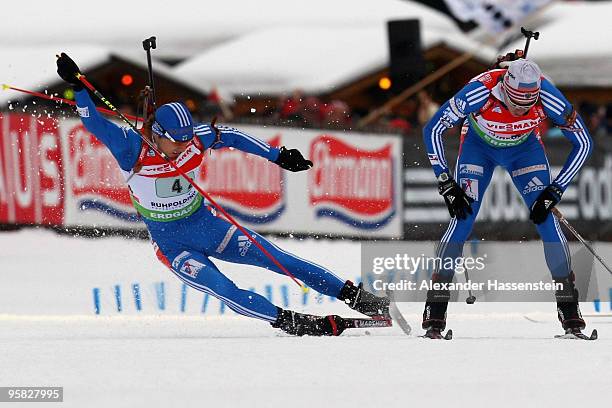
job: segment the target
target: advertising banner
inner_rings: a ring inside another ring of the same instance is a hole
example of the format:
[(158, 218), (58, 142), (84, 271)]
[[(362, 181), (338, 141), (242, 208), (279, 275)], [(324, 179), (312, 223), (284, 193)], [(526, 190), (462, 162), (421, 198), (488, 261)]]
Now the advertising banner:
[[(401, 238), (403, 232), (402, 211), (402, 145), (400, 137), (340, 132), (254, 126), (239, 126), (240, 130), (277, 147), (297, 148), (314, 162), (314, 167), (306, 172), (292, 173), (263, 158), (245, 153), (236, 148), (210, 150), (206, 155), (197, 182), (234, 217), (246, 226), (261, 232), (289, 233), (357, 237), (378, 237)], [(145, 229), (133, 207), (124, 178), (109, 150), (83, 127), (78, 119), (61, 120), (37, 119), (27, 115), (10, 114), (2, 118), (2, 137), (0, 145), (0, 223), (57, 225), (71, 227), (125, 229)]]
[[(607, 136), (594, 137), (594, 149), (592, 154), (563, 195), (562, 200), (557, 207), (586, 238), (593, 240), (612, 241), (612, 143)], [(406, 137), (404, 149), (404, 211), (405, 231), (404, 238), (410, 240), (419, 240), (423, 239), (436, 240), (440, 239), (447, 227), (450, 217), (447, 209), (437, 190), (437, 182), (426, 155), (420, 147), (422, 141)], [(521, 240), (538, 238), (535, 226), (529, 219), (529, 210), (524, 203), (521, 192), (517, 191), (510, 176), (505, 169), (497, 167), (485, 194), (471, 237), (475, 239), (498, 240)], [(553, 179), (560, 171), (572, 148), (571, 144), (563, 137), (543, 139)], [(459, 146), (458, 137), (448, 136), (445, 141), (447, 159), (453, 169)], [(533, 187), (542, 190), (546, 187), (543, 182)]]

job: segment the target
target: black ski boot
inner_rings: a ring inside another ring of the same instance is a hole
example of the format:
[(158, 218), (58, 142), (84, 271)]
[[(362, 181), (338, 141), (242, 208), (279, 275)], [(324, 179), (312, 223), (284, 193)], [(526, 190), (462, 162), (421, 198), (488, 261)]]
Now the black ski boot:
[(430, 290), (427, 295), (427, 299), (424, 310), (423, 317), (422, 328), (427, 331), (422, 337), (434, 339), (442, 339), (453, 335), (450, 329), (446, 336), (442, 336), (442, 331), (444, 331), (446, 327), (446, 321), (448, 302), (450, 298), (450, 292), (447, 290)]
[(280, 329), (289, 334), (297, 336), (302, 336), (306, 335), (313, 336), (338, 336), (344, 331), (345, 327), (336, 320), (339, 317), (334, 315), (324, 316), (318, 316), (300, 313), (284, 309), (278, 308), (278, 316), (275, 322), (271, 323), (272, 327)]
[(379, 297), (365, 290), (361, 282), (357, 287), (350, 281), (347, 280), (340, 292), (337, 298), (347, 304), (350, 308), (370, 317), (379, 317), (390, 318), (389, 309), (390, 301), (388, 297)]
[(575, 277), (573, 271), (568, 277), (561, 279), (555, 277), (555, 283), (562, 283), (564, 288), (556, 290), (555, 294), (557, 305), (558, 318), (567, 335), (575, 335), (582, 334), (582, 330), (586, 327), (586, 324), (582, 317), (579, 307), (578, 298), (579, 294), (574, 284)]

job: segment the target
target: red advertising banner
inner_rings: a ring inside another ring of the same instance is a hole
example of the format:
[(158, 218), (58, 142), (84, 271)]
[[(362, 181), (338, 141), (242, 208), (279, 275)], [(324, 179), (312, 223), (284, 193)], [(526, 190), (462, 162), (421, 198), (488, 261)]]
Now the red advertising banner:
[[(241, 130), (276, 147), (296, 148), (312, 159), (314, 166), (307, 172), (296, 173), (285, 171), (267, 159), (232, 148), (212, 150), (206, 154), (197, 182), (242, 224), (262, 232), (277, 232), (309, 234), (332, 234), (336, 236), (401, 236), (401, 143), (399, 138), (390, 136), (376, 136), (352, 133), (253, 126), (243, 126)], [(83, 127), (78, 119), (69, 119), (58, 122), (49, 118), (37, 118), (23, 114), (10, 114), (0, 118), (0, 223), (57, 225), (70, 227), (122, 229), (145, 229), (144, 225), (132, 206), (124, 175), (108, 149)]]
[(61, 139), (57, 121), (47, 117), (37, 118), (27, 114), (11, 114), (9, 115), (0, 115), (0, 222), (61, 225), (64, 220), (64, 183)]

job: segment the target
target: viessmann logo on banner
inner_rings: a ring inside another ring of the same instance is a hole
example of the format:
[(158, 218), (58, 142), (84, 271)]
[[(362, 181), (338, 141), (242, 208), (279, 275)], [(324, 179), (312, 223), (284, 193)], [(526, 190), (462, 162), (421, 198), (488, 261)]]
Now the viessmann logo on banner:
[[(284, 176), (281, 168), (265, 159), (233, 149), (221, 149), (212, 151), (205, 156), (200, 175), (201, 186), (221, 204), (227, 212), (239, 220), (252, 224), (260, 225), (270, 223), (276, 220), (286, 212), (286, 195), (284, 189)], [(276, 136), (271, 139), (262, 138), (271, 146), (280, 147), (281, 136)]]
[(310, 203), (317, 218), (329, 217), (355, 228), (365, 230), (378, 229), (387, 225), (396, 213), (396, 207), (394, 189), (394, 170), (392, 145), (388, 144), (376, 150), (358, 148), (336, 137), (325, 135), (315, 138), (311, 143), (310, 156), (315, 166), (310, 170), (308, 187)]

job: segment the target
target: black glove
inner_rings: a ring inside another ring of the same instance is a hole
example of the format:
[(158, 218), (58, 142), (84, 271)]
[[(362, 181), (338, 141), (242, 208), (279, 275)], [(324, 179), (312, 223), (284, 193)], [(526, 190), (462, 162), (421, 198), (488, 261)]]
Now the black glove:
[(492, 68), (507, 68), (511, 62), (512, 62), (524, 57), (524, 51), (516, 48), (515, 52), (508, 52), (505, 56), (499, 55), (496, 61)]
[(313, 165), (312, 161), (305, 159), (300, 152), (296, 149), (287, 149), (283, 146), (280, 150), (278, 158), (273, 162), (284, 169), (296, 172), (310, 169)]
[(537, 224), (543, 223), (547, 218), (550, 212), (561, 199), (563, 192), (556, 184), (550, 184), (538, 197), (531, 207), (530, 212), (530, 220)]
[(83, 85), (76, 76), (80, 71), (78, 67), (74, 61), (65, 53), (61, 53), (56, 62), (57, 64), (57, 72), (62, 79), (67, 82), (73, 85), (74, 90), (77, 91), (83, 89)]
[(439, 194), (443, 196), (451, 217), (456, 217), (459, 219), (463, 219), (467, 218), (467, 214), (472, 214), (471, 204), (474, 200), (466, 194), (464, 190), (460, 187), (452, 177), (448, 176), (446, 180), (439, 181), (438, 188)]

